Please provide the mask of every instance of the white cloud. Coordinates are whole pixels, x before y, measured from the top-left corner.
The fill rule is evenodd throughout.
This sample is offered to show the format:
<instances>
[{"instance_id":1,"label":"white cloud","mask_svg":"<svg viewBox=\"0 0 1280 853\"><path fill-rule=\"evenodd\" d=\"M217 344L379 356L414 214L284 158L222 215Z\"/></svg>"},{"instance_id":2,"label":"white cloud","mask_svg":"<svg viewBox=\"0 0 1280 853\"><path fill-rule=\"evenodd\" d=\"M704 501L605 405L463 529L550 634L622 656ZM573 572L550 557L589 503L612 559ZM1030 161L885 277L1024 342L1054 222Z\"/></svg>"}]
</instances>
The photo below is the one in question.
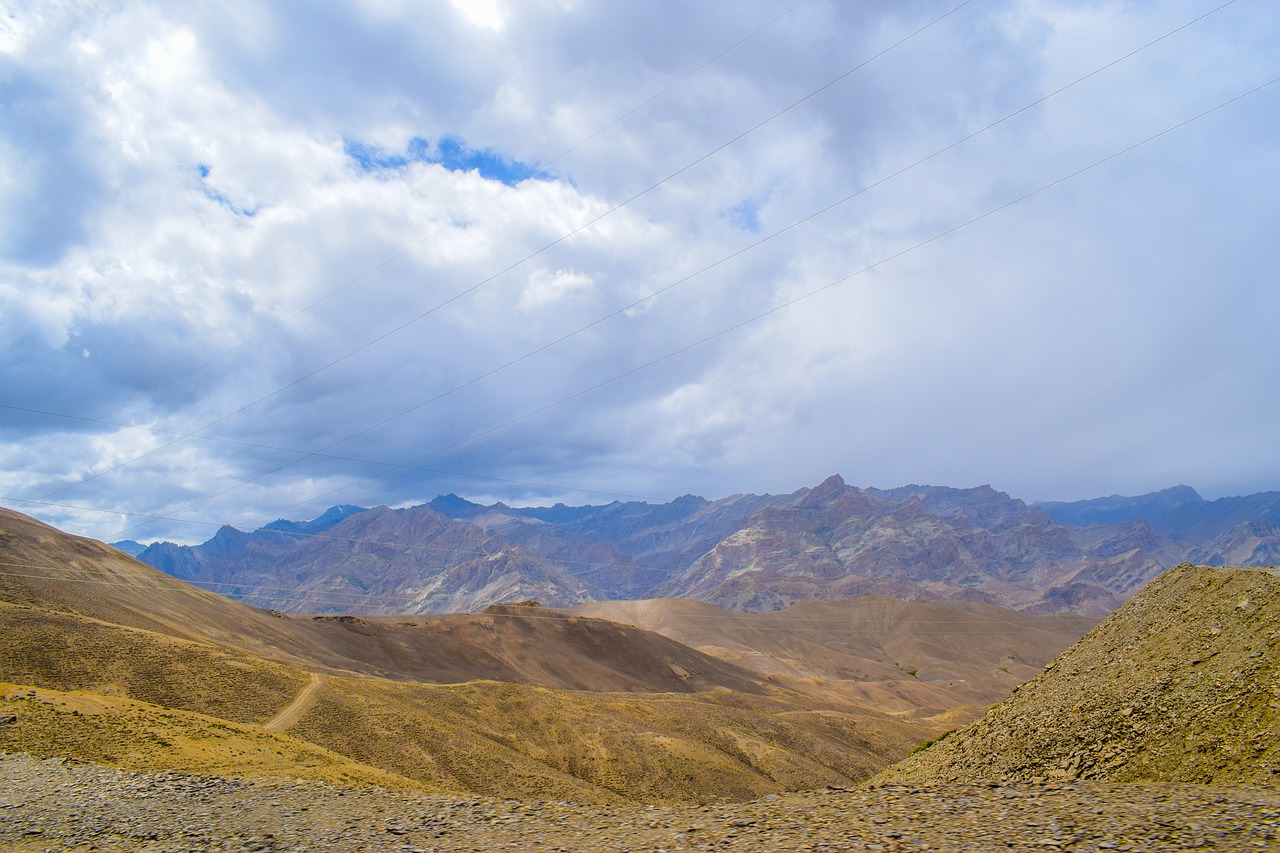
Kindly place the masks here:
<instances>
[{"instance_id":1,"label":"white cloud","mask_svg":"<svg viewBox=\"0 0 1280 853\"><path fill-rule=\"evenodd\" d=\"M499 32L505 28L508 16L500 0L450 0L451 5L456 13L475 26Z\"/></svg>"},{"instance_id":2,"label":"white cloud","mask_svg":"<svg viewBox=\"0 0 1280 853\"><path fill-rule=\"evenodd\" d=\"M517 302L517 307L526 311L542 308L562 301L577 291L590 290L595 283L591 277L577 272L572 269L561 269L553 272L545 269L538 269L531 274Z\"/></svg>"},{"instance_id":3,"label":"white cloud","mask_svg":"<svg viewBox=\"0 0 1280 853\"><path fill-rule=\"evenodd\" d=\"M37 498L88 472L129 464L65 492L61 501L116 511L224 520L314 514L331 502L403 504L449 491L526 500L555 491L291 453L318 450L498 478L664 497L686 492L787 491L839 470L852 482L891 487L913 479L962 485L986 481L1031 499L1161 488L1175 475L1210 492L1280 487L1267 436L1252 425L1280 414L1270 379L1280 370L1266 323L1276 312L1276 92L1262 92L1023 203L882 264L897 254L1269 79L1280 12L1238 3L993 129L800 225L789 227L1202 13L1201 4L972 4L702 162L690 164L947 11L944 2L863 7L813 0L632 115L610 123L785 8L764 0L724 13L686 5L405 3L297 8L265 0L223 11L126 3L22 7L0 28L0 350L4 404L185 432L201 429L242 444L187 440L131 462L172 438L10 410L0 417L5 496ZM478 165L410 157L416 139L435 151L449 138L498 167L542 166L542 175L505 184ZM43 516L104 537L119 528L114 516L46 507ZM722 337L717 333L870 265L875 269ZM354 141L389 158L380 168L362 166L348 151ZM204 529L156 523L147 535L203 538ZM254 480L186 512L183 506Z\"/></svg>"}]
</instances>

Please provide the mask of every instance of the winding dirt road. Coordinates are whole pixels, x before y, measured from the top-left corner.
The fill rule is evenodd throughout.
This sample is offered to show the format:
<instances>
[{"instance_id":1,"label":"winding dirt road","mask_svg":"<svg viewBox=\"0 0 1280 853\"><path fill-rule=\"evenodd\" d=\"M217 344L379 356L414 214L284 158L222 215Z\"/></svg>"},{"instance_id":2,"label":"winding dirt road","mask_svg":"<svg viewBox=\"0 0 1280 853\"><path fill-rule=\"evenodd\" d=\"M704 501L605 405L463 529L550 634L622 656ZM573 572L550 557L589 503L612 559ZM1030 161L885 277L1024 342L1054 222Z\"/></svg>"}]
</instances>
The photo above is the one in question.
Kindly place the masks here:
<instances>
[{"instance_id":1,"label":"winding dirt road","mask_svg":"<svg viewBox=\"0 0 1280 853\"><path fill-rule=\"evenodd\" d=\"M280 711L269 721L265 725L266 730L283 732L298 721L316 702L318 689L327 682L326 676L318 673L310 673L311 682L301 689L291 702Z\"/></svg>"}]
</instances>

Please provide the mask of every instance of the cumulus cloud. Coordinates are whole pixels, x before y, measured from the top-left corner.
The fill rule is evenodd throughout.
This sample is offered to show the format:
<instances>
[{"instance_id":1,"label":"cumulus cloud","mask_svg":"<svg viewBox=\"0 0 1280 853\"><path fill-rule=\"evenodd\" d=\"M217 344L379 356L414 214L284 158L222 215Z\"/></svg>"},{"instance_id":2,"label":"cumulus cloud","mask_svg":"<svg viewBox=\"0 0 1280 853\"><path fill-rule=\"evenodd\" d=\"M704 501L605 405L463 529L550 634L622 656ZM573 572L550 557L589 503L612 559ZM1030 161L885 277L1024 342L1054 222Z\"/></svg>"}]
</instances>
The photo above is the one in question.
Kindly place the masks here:
<instances>
[{"instance_id":1,"label":"cumulus cloud","mask_svg":"<svg viewBox=\"0 0 1280 853\"><path fill-rule=\"evenodd\" d=\"M448 491L518 502L793 490L836 471L863 485L991 483L1027 499L1138 492L1186 481L1213 495L1280 487L1266 424L1278 414L1269 321L1276 314L1277 86L1262 90L1111 160L1106 159L1273 78L1280 12L1237 3L1173 33L1212 7L1186 0L1154 6L1095 2L854 4L752 0L733 11L682 4L371 2L320 5L268 0L221 9L123 2L20 5L0 27L0 491L7 505L99 537L206 539L209 525L316 515L331 503L406 505Z\"/></svg>"}]
</instances>

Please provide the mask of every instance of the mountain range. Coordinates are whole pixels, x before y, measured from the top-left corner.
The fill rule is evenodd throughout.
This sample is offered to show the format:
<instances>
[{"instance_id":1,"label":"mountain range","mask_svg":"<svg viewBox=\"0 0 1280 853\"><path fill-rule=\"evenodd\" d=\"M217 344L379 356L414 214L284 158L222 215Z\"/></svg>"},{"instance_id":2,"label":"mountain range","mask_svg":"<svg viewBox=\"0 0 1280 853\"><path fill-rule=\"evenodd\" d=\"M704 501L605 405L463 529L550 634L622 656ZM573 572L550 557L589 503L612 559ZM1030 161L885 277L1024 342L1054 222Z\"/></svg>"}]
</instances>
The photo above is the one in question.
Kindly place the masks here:
<instances>
[{"instance_id":1,"label":"mountain range","mask_svg":"<svg viewBox=\"0 0 1280 853\"><path fill-rule=\"evenodd\" d=\"M116 543L117 547L176 577L258 606L288 612L377 614L475 610L497 603L531 599L556 608L596 601L665 598L694 599L737 611L770 611L804 602L843 599L866 594L982 602L1034 612L1072 611L1101 618L1158 573L1182 561L1250 566L1280 562L1280 492L1207 501L1186 485L1139 497L1112 497L1067 503L1029 504L987 486L966 489L911 485L887 490L853 487L836 474L818 485L785 495L738 495L711 501L690 494L667 503L615 502L606 505L533 507L477 504L452 494L410 508L336 506L310 522L280 520L250 533L226 526L203 545Z\"/></svg>"}]
</instances>

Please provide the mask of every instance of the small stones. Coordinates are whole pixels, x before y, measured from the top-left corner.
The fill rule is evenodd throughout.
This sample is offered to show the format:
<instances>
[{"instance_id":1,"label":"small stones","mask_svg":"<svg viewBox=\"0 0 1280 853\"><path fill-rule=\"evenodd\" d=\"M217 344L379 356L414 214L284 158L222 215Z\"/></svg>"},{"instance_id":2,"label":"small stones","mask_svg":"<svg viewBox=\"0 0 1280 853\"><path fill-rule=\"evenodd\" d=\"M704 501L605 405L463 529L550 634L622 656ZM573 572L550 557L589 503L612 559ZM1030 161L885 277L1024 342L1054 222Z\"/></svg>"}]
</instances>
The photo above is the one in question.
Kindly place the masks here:
<instances>
[{"instance_id":1,"label":"small stones","mask_svg":"<svg viewBox=\"0 0 1280 853\"><path fill-rule=\"evenodd\" d=\"M959 784L795 793L754 802L685 807L650 804L594 805L404 794L301 783L247 783L209 777L134 774L86 765L38 762L18 755L0 759L0 849L96 849L99 853L223 851L227 853L299 851L330 853L352 850L433 851L483 850L487 853L534 849L554 851L808 850L1041 850L1268 849L1280 832L1280 790L1144 784L1116 785L1085 783L1033 786L1003 779Z\"/></svg>"}]
</instances>

